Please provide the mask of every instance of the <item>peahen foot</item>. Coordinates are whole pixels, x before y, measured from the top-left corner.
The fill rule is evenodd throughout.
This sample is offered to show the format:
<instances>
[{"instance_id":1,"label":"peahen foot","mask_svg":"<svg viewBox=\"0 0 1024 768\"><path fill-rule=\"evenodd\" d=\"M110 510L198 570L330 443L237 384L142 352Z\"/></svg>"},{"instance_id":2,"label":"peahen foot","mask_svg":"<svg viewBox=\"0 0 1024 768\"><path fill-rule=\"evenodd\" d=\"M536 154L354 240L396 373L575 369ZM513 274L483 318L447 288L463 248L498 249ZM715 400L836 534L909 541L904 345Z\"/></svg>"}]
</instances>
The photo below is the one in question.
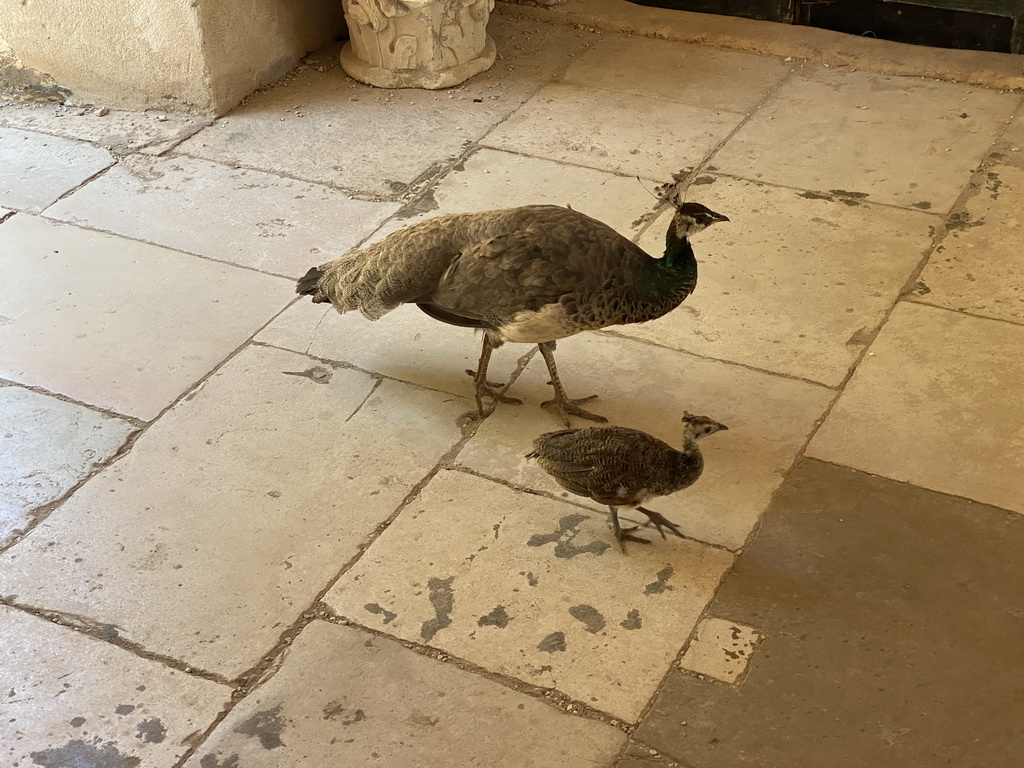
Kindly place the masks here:
<instances>
[{"instance_id":1,"label":"peahen foot","mask_svg":"<svg viewBox=\"0 0 1024 768\"><path fill-rule=\"evenodd\" d=\"M580 404L589 402L597 398L597 394L585 398L575 399L557 397L541 403L542 407L556 411L568 429L572 427L569 417L571 415L601 423L606 423L608 418L581 408Z\"/></svg>"},{"instance_id":2,"label":"peahen foot","mask_svg":"<svg viewBox=\"0 0 1024 768\"><path fill-rule=\"evenodd\" d=\"M664 540L666 538L665 533L666 528L675 535L681 538L685 538L678 525L670 521L659 513L647 509L641 506L636 506L637 510L644 513L648 517L648 521L643 525L646 527L653 525L661 535Z\"/></svg>"},{"instance_id":3,"label":"peahen foot","mask_svg":"<svg viewBox=\"0 0 1024 768\"><path fill-rule=\"evenodd\" d=\"M609 507L611 514L613 533L620 546L620 550L625 554L625 541L632 541L637 543L650 544L649 540L632 535L632 531L636 530L639 526L634 526L625 530L621 528L618 516L617 508Z\"/></svg>"}]
</instances>

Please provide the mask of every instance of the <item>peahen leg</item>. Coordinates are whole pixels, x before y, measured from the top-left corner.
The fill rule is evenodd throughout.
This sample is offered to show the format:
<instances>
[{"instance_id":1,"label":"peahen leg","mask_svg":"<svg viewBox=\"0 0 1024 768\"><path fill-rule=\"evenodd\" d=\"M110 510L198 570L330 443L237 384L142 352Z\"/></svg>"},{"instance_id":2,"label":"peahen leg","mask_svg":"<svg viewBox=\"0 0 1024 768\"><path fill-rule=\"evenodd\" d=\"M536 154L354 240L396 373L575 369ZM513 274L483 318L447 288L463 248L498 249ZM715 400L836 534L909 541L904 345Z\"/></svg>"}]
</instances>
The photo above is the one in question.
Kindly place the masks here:
<instances>
[{"instance_id":1,"label":"peahen leg","mask_svg":"<svg viewBox=\"0 0 1024 768\"><path fill-rule=\"evenodd\" d=\"M614 536L619 543L621 551L625 554L625 549L624 542L628 540L639 543L649 544L651 541L632 535L630 532L636 529L636 526L625 530L621 528L618 516L618 509L613 506L609 506L611 513L611 517Z\"/></svg>"},{"instance_id":2,"label":"peahen leg","mask_svg":"<svg viewBox=\"0 0 1024 768\"><path fill-rule=\"evenodd\" d=\"M581 408L580 405L596 399L597 395L576 399L568 398L560 381L553 353L556 345L554 341L539 343L538 346L547 366L551 378L550 382L555 392L555 397L540 404L546 408L550 407L558 412L567 428L572 426L568 416L573 415L590 420L603 423L608 421L607 418Z\"/></svg>"},{"instance_id":3,"label":"peahen leg","mask_svg":"<svg viewBox=\"0 0 1024 768\"><path fill-rule=\"evenodd\" d=\"M643 525L648 526L653 525L661 535L663 539L666 538L664 530L666 528L675 535L681 538L685 538L678 525L670 521L659 513L647 509L641 506L637 506L636 509L645 514L648 518L648 522Z\"/></svg>"},{"instance_id":4,"label":"peahen leg","mask_svg":"<svg viewBox=\"0 0 1024 768\"><path fill-rule=\"evenodd\" d=\"M483 418L486 414L483 403L484 396L490 398L497 402L512 404L522 404L521 400L504 395L507 385L499 391L498 386L487 381L486 375L489 362L494 347L489 336L486 332L484 336L482 350L476 372L466 370L474 377L475 389L475 397L479 415Z\"/></svg>"}]
</instances>

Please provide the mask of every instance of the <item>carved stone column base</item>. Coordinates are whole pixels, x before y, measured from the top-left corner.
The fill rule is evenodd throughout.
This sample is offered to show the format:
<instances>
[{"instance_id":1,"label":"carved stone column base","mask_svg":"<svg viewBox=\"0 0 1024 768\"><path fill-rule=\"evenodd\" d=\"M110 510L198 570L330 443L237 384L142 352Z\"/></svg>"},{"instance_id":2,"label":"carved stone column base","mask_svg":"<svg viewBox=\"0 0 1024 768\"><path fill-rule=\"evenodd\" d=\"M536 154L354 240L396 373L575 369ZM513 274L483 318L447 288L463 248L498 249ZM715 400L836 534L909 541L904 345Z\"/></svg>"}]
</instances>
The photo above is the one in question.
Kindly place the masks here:
<instances>
[{"instance_id":1,"label":"carved stone column base","mask_svg":"<svg viewBox=\"0 0 1024 768\"><path fill-rule=\"evenodd\" d=\"M340 55L341 65L345 72L355 79L367 84L384 88L411 88L440 89L458 85L473 76L490 68L495 61L496 49L492 39L486 35L483 49L474 58L447 68L434 70L423 67L410 69L393 69L368 63L358 58L354 51L351 43L345 43Z\"/></svg>"}]
</instances>

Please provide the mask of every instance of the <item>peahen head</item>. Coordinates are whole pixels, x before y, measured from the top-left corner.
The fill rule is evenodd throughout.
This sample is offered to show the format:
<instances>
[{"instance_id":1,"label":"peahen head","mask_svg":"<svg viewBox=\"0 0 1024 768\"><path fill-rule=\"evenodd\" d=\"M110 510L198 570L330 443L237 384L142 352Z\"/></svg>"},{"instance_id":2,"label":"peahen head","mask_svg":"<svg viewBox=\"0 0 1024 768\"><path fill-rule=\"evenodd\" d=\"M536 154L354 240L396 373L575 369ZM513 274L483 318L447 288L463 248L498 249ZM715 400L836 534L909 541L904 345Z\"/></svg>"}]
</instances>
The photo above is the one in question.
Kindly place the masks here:
<instances>
[{"instance_id":1,"label":"peahen head","mask_svg":"<svg viewBox=\"0 0 1024 768\"><path fill-rule=\"evenodd\" d=\"M717 222L729 221L728 217L713 211L700 203L692 202L675 203L676 210L671 226L678 238L688 238L702 231Z\"/></svg>"},{"instance_id":2,"label":"peahen head","mask_svg":"<svg viewBox=\"0 0 1024 768\"><path fill-rule=\"evenodd\" d=\"M706 416L694 415L685 411L682 420L684 427L684 436L697 440L720 431L729 429L725 425L713 420Z\"/></svg>"}]
</instances>

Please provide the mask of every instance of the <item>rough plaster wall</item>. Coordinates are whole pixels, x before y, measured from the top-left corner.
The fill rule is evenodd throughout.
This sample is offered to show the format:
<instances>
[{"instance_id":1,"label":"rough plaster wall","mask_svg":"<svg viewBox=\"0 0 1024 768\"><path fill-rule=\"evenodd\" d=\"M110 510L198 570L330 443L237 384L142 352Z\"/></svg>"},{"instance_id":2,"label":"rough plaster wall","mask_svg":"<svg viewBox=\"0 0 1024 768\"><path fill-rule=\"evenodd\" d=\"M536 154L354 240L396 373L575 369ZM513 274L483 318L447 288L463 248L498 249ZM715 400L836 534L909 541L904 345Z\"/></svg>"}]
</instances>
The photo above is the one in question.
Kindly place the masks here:
<instances>
[{"instance_id":1,"label":"rough plaster wall","mask_svg":"<svg viewBox=\"0 0 1024 768\"><path fill-rule=\"evenodd\" d=\"M229 109L258 87L274 80L295 66L305 54L328 45L345 30L342 0L217 0L198 3L197 7L203 34L205 54L212 81L214 100L219 113Z\"/></svg>"},{"instance_id":2,"label":"rough plaster wall","mask_svg":"<svg viewBox=\"0 0 1024 768\"><path fill-rule=\"evenodd\" d=\"M201 48L200 28L192 0L6 0L0 3L0 32L23 67L36 72L71 91L71 103L94 103L131 108L155 108L208 112L216 108Z\"/></svg>"}]
</instances>

